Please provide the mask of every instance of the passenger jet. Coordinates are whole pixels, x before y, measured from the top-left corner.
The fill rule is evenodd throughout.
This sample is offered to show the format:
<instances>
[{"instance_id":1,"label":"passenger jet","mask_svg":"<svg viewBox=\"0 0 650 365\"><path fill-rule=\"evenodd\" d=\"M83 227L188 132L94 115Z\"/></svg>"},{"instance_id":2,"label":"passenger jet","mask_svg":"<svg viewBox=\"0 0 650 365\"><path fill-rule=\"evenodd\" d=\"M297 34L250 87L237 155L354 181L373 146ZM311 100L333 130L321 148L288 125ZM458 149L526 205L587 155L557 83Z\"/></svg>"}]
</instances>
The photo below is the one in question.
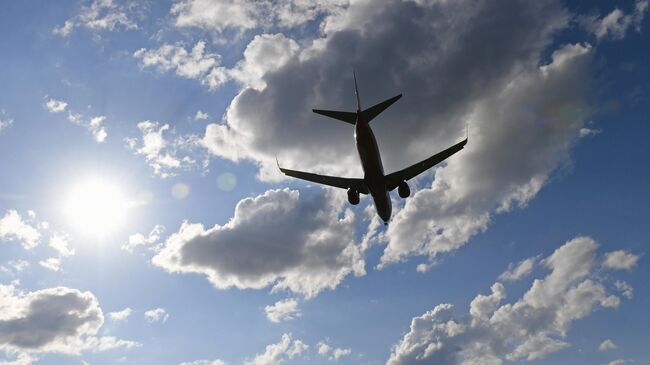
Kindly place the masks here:
<instances>
[{"instance_id":1,"label":"passenger jet","mask_svg":"<svg viewBox=\"0 0 650 365\"><path fill-rule=\"evenodd\" d=\"M426 159L404 169L385 175L377 143L369 124L374 118L403 96L400 94L362 111L357 85L356 76L353 73L357 108L356 112L349 112L313 109L313 112L354 125L355 129L354 135L359 156L364 173L364 178L348 178L322 175L287 169L278 166L285 175L325 185L346 189L349 203L356 206L360 200L359 194L371 194L378 214L386 226L392 214L392 207L389 192L398 187L398 193L401 198L407 198L410 194L410 189L407 181L441 162L462 149L466 145L468 138Z\"/></svg>"}]
</instances>

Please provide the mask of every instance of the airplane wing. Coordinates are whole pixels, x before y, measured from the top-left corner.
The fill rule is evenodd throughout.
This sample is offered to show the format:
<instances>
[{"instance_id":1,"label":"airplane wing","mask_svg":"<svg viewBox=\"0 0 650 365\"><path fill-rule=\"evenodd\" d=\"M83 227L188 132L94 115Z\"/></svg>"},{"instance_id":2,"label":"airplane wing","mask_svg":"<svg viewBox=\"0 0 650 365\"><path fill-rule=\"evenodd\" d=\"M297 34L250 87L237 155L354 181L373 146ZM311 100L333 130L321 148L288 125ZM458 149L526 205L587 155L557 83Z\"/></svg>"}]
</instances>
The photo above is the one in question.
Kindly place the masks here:
<instances>
[{"instance_id":1,"label":"airplane wing","mask_svg":"<svg viewBox=\"0 0 650 365\"><path fill-rule=\"evenodd\" d=\"M469 139L466 139L432 156L424 160L406 168L392 173L385 177L387 187L389 191L395 189L401 181L406 181L416 176L446 159L457 152L463 149Z\"/></svg>"},{"instance_id":2,"label":"airplane wing","mask_svg":"<svg viewBox=\"0 0 650 365\"><path fill-rule=\"evenodd\" d=\"M352 189L364 194L368 194L368 189L363 179L359 178L348 178L329 176L287 169L279 167L280 169L285 175L309 181L317 183L345 189Z\"/></svg>"}]
</instances>

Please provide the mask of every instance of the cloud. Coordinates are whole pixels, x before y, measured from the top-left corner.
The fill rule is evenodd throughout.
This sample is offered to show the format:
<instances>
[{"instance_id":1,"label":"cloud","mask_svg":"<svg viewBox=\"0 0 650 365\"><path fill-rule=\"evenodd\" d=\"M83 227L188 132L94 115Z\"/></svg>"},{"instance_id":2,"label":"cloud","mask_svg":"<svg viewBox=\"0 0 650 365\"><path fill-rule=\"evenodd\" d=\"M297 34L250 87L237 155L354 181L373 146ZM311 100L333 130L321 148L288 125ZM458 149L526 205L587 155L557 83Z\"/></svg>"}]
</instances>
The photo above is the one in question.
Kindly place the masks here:
<instances>
[{"instance_id":1,"label":"cloud","mask_svg":"<svg viewBox=\"0 0 650 365\"><path fill-rule=\"evenodd\" d=\"M19 213L15 210L7 210L4 216L0 217L0 240L15 240L20 242L25 249L29 250L37 246L41 236L38 228L25 222Z\"/></svg>"},{"instance_id":2,"label":"cloud","mask_svg":"<svg viewBox=\"0 0 650 365\"><path fill-rule=\"evenodd\" d=\"M55 232L50 236L49 241L49 246L57 251L60 257L65 257L70 256L75 254L75 250L69 248L68 243L69 237L65 234Z\"/></svg>"},{"instance_id":3,"label":"cloud","mask_svg":"<svg viewBox=\"0 0 650 365\"><path fill-rule=\"evenodd\" d=\"M202 110L197 110L196 114L195 115L194 120L206 120L209 118L209 114L206 112L200 111Z\"/></svg>"},{"instance_id":4,"label":"cloud","mask_svg":"<svg viewBox=\"0 0 650 365\"><path fill-rule=\"evenodd\" d=\"M52 113L60 113L65 111L68 105L68 103L64 101L51 98L49 98L45 103L44 105L47 110Z\"/></svg>"},{"instance_id":5,"label":"cloud","mask_svg":"<svg viewBox=\"0 0 650 365\"><path fill-rule=\"evenodd\" d=\"M285 299L279 301L272 305L265 306L264 310L268 319L272 322L278 323L283 321L295 319L303 315L298 307L298 301L295 299Z\"/></svg>"},{"instance_id":6,"label":"cloud","mask_svg":"<svg viewBox=\"0 0 650 365\"><path fill-rule=\"evenodd\" d=\"M290 59L296 55L299 49L298 43L282 34L261 34L254 37L247 46L243 54L243 59L236 64L234 68L227 70L229 77L238 81L243 85L258 89L264 89L266 85L263 78L266 74L277 70L286 64Z\"/></svg>"},{"instance_id":7,"label":"cloud","mask_svg":"<svg viewBox=\"0 0 650 365\"><path fill-rule=\"evenodd\" d=\"M0 285L0 349L10 353L24 353L55 352L69 354L78 354L82 351L102 351L119 347L126 348L137 346L135 342L131 341L120 340L113 337L97 337L97 332L103 324L103 315L96 298L90 291L82 292L76 289L64 287L49 288L32 292L21 292L13 285Z\"/></svg>"},{"instance_id":8,"label":"cloud","mask_svg":"<svg viewBox=\"0 0 650 365\"><path fill-rule=\"evenodd\" d=\"M142 347L142 344L136 341L125 340L121 339L111 336L104 336L100 337L89 337L85 342L83 346L93 352L101 352L120 348L129 349L133 348Z\"/></svg>"},{"instance_id":9,"label":"cloud","mask_svg":"<svg viewBox=\"0 0 650 365\"><path fill-rule=\"evenodd\" d=\"M106 120L106 116L99 116L93 117L88 120L84 119L82 114L75 113L69 110L67 118L69 122L79 126L83 127L89 131L93 136L96 142L101 143L105 141L107 137L107 132L104 124Z\"/></svg>"},{"instance_id":10,"label":"cloud","mask_svg":"<svg viewBox=\"0 0 650 365\"><path fill-rule=\"evenodd\" d=\"M329 0L316 2L296 0L264 1L242 0L221 0L217 1L201 0L180 0L172 6L171 13L175 18L175 25L182 28L187 27L197 27L212 33L218 41L229 35L235 37L240 36L246 31L258 28L268 28L274 26L286 28L290 28L302 25L314 19L319 15L332 13L340 11L348 5L349 0Z\"/></svg>"},{"instance_id":11,"label":"cloud","mask_svg":"<svg viewBox=\"0 0 650 365\"><path fill-rule=\"evenodd\" d=\"M15 276L30 267L30 263L28 261L19 259L20 260L11 260L7 263L8 267L3 265L4 266L0 266L0 271L1 271L10 275Z\"/></svg>"},{"instance_id":12,"label":"cloud","mask_svg":"<svg viewBox=\"0 0 650 365\"><path fill-rule=\"evenodd\" d=\"M607 293L598 270L597 243L589 237L577 237L567 242L542 261L543 266L551 270L546 276L535 280L527 291L513 303L503 303L506 293L504 286L498 282L493 285L489 295L478 295L470 302L470 315L460 318L454 317L452 304L441 304L424 314L413 319L409 330L393 348L387 365L417 364L423 362L441 364L500 364L506 361L537 360L571 345L565 339L573 322L587 316L597 309L616 307L620 300L615 296Z\"/></svg>"},{"instance_id":13,"label":"cloud","mask_svg":"<svg viewBox=\"0 0 650 365\"><path fill-rule=\"evenodd\" d=\"M373 124L388 172L410 165L463 138L465 124L469 125L470 144L436 172L434 183L415 193L395 216L386 234L381 236L387 243L380 267L402 260L412 255L427 255L432 261L437 255L460 248L475 234L487 228L493 215L526 205L548 181L549 175L565 162L590 112L587 95L592 50L589 45L568 45L554 51L551 63L540 66L542 56L558 31L567 27L570 16L557 0L538 2L410 2L382 3L363 1L353 3L347 11L326 18L323 24L324 37L302 45L283 65L260 76L265 87L247 86L233 99L225 115L226 124L208 124L202 143L212 155L236 161L249 160L260 166L259 177L264 180L280 179L275 163L276 153L285 166L331 175L362 176L348 126L312 114L310 108L353 109L350 64L370 60L358 72L362 101L367 106L401 91L406 96Z\"/></svg>"},{"instance_id":14,"label":"cloud","mask_svg":"<svg viewBox=\"0 0 650 365\"><path fill-rule=\"evenodd\" d=\"M601 133L602 131L598 129L595 129L583 127L584 128L580 128L579 133L579 137L582 138L593 136L594 136Z\"/></svg>"},{"instance_id":15,"label":"cloud","mask_svg":"<svg viewBox=\"0 0 650 365\"><path fill-rule=\"evenodd\" d=\"M332 347L325 342L322 342L322 341L317 344L317 350L319 355L322 356L326 356L332 349Z\"/></svg>"},{"instance_id":16,"label":"cloud","mask_svg":"<svg viewBox=\"0 0 650 365\"><path fill-rule=\"evenodd\" d=\"M630 300L633 298L633 288L626 282L621 280L617 280L614 284L615 284L616 291L617 290L623 294L623 296Z\"/></svg>"},{"instance_id":17,"label":"cloud","mask_svg":"<svg viewBox=\"0 0 650 365\"><path fill-rule=\"evenodd\" d=\"M345 349L337 348L335 349L334 349L332 357L330 357L330 360L337 361L341 358L347 356L348 356L351 354L352 350L349 348Z\"/></svg>"},{"instance_id":18,"label":"cloud","mask_svg":"<svg viewBox=\"0 0 650 365\"><path fill-rule=\"evenodd\" d=\"M213 91L230 80L234 80L244 85L259 89L264 88L265 84L262 78L267 72L276 70L282 66L297 53L299 46L295 41L281 34L262 34L254 37L244 51L244 57L232 68L226 68L220 65L220 56L214 53L206 53L206 41L198 41L188 52L181 43L163 45L157 49L148 49L142 48L134 53L134 57L141 60L140 67L144 69L149 67L161 72L175 71L178 76L199 81L203 85Z\"/></svg>"},{"instance_id":19,"label":"cloud","mask_svg":"<svg viewBox=\"0 0 650 365\"><path fill-rule=\"evenodd\" d=\"M244 1L225 0L219 1L193 0L177 1L171 8L171 14L175 16L175 25L178 27L195 27L206 28L220 33L228 28L232 28L245 30L257 27L257 23L255 17L256 7L252 2Z\"/></svg>"},{"instance_id":20,"label":"cloud","mask_svg":"<svg viewBox=\"0 0 650 365\"><path fill-rule=\"evenodd\" d=\"M132 308L127 307L120 311L110 312L108 314L110 319L114 321L123 321L127 319L133 312Z\"/></svg>"},{"instance_id":21,"label":"cloud","mask_svg":"<svg viewBox=\"0 0 650 365\"><path fill-rule=\"evenodd\" d=\"M65 21L63 25L54 28L53 33L60 36L66 37L70 35L75 28L84 28L93 32L102 31L113 31L118 28L129 29L138 29L138 26L133 19L133 14L142 7L136 2L129 2L126 4L121 4L112 0L94 0L88 5L81 6L76 15Z\"/></svg>"},{"instance_id":22,"label":"cloud","mask_svg":"<svg viewBox=\"0 0 650 365\"><path fill-rule=\"evenodd\" d=\"M605 255L605 259L602 265L607 268L621 270L630 270L635 267L640 257L623 250L618 250L616 251L610 252Z\"/></svg>"},{"instance_id":23,"label":"cloud","mask_svg":"<svg viewBox=\"0 0 650 365\"><path fill-rule=\"evenodd\" d=\"M227 125L212 124L207 127L204 143L214 155L234 160L247 159L263 165L262 177L269 179L273 176L264 172L264 167L275 169L275 153L291 165L329 173L360 174L358 163L350 138L351 130L341 124L312 114L310 108L317 107L352 109L351 63L369 59L363 69L358 69L362 98L367 106L400 91L407 95L374 125L387 167L400 168L432 155L431 145L446 146L462 136L466 120L478 102L506 86L523 68L537 66L539 54L551 40L551 35L566 24L567 17L558 3L546 1L537 6L513 1L512 11L505 11L504 5L490 3L450 2L428 4L412 2L381 3L362 1L352 4L346 12L328 18L325 22L328 30L324 37L306 45L282 66L265 74L262 78L267 87L261 90L252 87L244 89L232 102L226 114ZM500 19L498 24L485 24L474 22L476 16L489 22L493 14L502 14L512 23L522 27L523 33L512 34ZM260 112L265 115L264 122L257 117ZM489 51L489 63L483 57ZM386 44L396 45L387 49Z\"/></svg>"},{"instance_id":24,"label":"cloud","mask_svg":"<svg viewBox=\"0 0 650 365\"><path fill-rule=\"evenodd\" d=\"M606 339L599 345L598 349L599 351L603 351L612 350L617 348L616 344L610 339Z\"/></svg>"},{"instance_id":25,"label":"cloud","mask_svg":"<svg viewBox=\"0 0 650 365\"><path fill-rule=\"evenodd\" d=\"M349 210L342 211L343 201L319 190L302 198L297 190L268 190L262 195L241 200L236 206L234 215L227 224L205 229L203 225L184 222L178 232L171 235L160 252L151 260L154 264L171 272L203 273L215 287L223 289L231 287L260 289L273 284L273 291L285 289L311 298L324 289L334 289L348 274L365 275L363 256L359 248L354 243L354 214Z\"/></svg>"},{"instance_id":26,"label":"cloud","mask_svg":"<svg viewBox=\"0 0 650 365\"><path fill-rule=\"evenodd\" d=\"M511 263L508 265L508 269L499 276L499 279L503 281L516 281L521 279L525 277L531 273L534 266L538 258L536 257L533 257L520 261L516 266Z\"/></svg>"},{"instance_id":27,"label":"cloud","mask_svg":"<svg viewBox=\"0 0 650 365\"><path fill-rule=\"evenodd\" d=\"M641 32L641 25L646 12L649 6L649 0L636 0L634 10L632 14L626 14L621 10L616 8L607 15L601 18L597 16L582 16L578 18L578 22L588 31L594 35L598 39L605 39L620 40L624 38L629 28L634 28L637 32Z\"/></svg>"},{"instance_id":28,"label":"cloud","mask_svg":"<svg viewBox=\"0 0 650 365\"><path fill-rule=\"evenodd\" d=\"M197 360L189 362L183 362L179 365L226 365L226 363L219 359L215 359L217 360Z\"/></svg>"},{"instance_id":29,"label":"cloud","mask_svg":"<svg viewBox=\"0 0 650 365\"><path fill-rule=\"evenodd\" d=\"M153 229L149 232L150 233L146 236L140 233L137 233L129 236L127 243L121 246L121 249L130 253L132 253L134 249L140 246L150 246L155 244L159 240L161 235L164 231L165 227L161 225L155 225Z\"/></svg>"},{"instance_id":30,"label":"cloud","mask_svg":"<svg viewBox=\"0 0 650 365\"><path fill-rule=\"evenodd\" d=\"M39 261L39 265L40 265L45 268L52 271L57 272L61 271L61 259L58 257L52 257Z\"/></svg>"},{"instance_id":31,"label":"cloud","mask_svg":"<svg viewBox=\"0 0 650 365\"><path fill-rule=\"evenodd\" d=\"M86 120L82 114L74 112L68 108L68 103L64 101L48 98L44 105L47 110L52 113L61 113L68 110L68 114L67 117L68 121L76 125L83 127L92 134L96 142L100 143L104 142L107 136L107 132L104 125L106 120L106 116L96 116Z\"/></svg>"},{"instance_id":32,"label":"cloud","mask_svg":"<svg viewBox=\"0 0 650 365\"><path fill-rule=\"evenodd\" d=\"M287 359L292 359L295 357L300 355L310 347L299 340L292 340L291 334L283 334L280 342L266 346L265 352L257 355L253 360L244 362L245 365L274 365L282 363Z\"/></svg>"},{"instance_id":33,"label":"cloud","mask_svg":"<svg viewBox=\"0 0 650 365\"><path fill-rule=\"evenodd\" d=\"M12 125L13 125L14 121L13 119L0 119L0 132L8 128Z\"/></svg>"},{"instance_id":34,"label":"cloud","mask_svg":"<svg viewBox=\"0 0 650 365\"><path fill-rule=\"evenodd\" d=\"M622 365L626 363L627 363L627 361L623 359L616 359L618 360L614 360L607 363L606 365Z\"/></svg>"},{"instance_id":35,"label":"cloud","mask_svg":"<svg viewBox=\"0 0 650 365\"><path fill-rule=\"evenodd\" d=\"M588 108L584 99L585 73L592 49L588 46L569 45L553 53L552 63L519 75L503 90L476 104L470 119L470 144L445 166L438 169L431 187L418 191L396 215L386 234L388 245L381 259L381 266L401 260L410 255L426 255L430 258L460 248L475 234L486 229L491 219L491 215L510 211L515 207L524 207L539 191L547 181L551 173L567 159L570 148L576 139Z\"/></svg>"},{"instance_id":36,"label":"cloud","mask_svg":"<svg viewBox=\"0 0 650 365\"><path fill-rule=\"evenodd\" d=\"M325 357L331 354L328 359L331 361L337 361L341 358L350 355L352 351L350 348L345 349L341 348L335 348L331 347L328 343L321 341L317 345L317 351L319 356Z\"/></svg>"},{"instance_id":37,"label":"cloud","mask_svg":"<svg viewBox=\"0 0 650 365\"><path fill-rule=\"evenodd\" d=\"M220 56L213 53L205 53L206 42L202 41L198 41L189 52L186 50L181 43L173 44L165 44L157 49L148 50L144 48L140 49L133 54L134 57L141 60L141 68L154 67L160 72L174 71L177 75L185 78L198 80L204 85L213 90L227 81L227 76L224 68L220 66Z\"/></svg>"},{"instance_id":38,"label":"cloud","mask_svg":"<svg viewBox=\"0 0 650 365\"><path fill-rule=\"evenodd\" d=\"M157 308L155 309L149 310L145 312L144 313L144 317L149 323L160 322L164 323L169 319L169 315L164 308Z\"/></svg>"},{"instance_id":39,"label":"cloud","mask_svg":"<svg viewBox=\"0 0 650 365\"><path fill-rule=\"evenodd\" d=\"M147 121L139 122L137 126L142 135L141 141L136 138L126 138L127 146L138 155L144 156L149 165L153 168L155 174L163 178L173 176L180 170L190 170L196 167L197 163L191 155L192 150L197 146L198 140L196 136L192 135L180 136L169 139L165 137L165 134L174 132L170 130L169 124L161 124L156 121Z\"/></svg>"},{"instance_id":40,"label":"cloud","mask_svg":"<svg viewBox=\"0 0 650 365\"><path fill-rule=\"evenodd\" d=\"M26 353L21 353L16 356L16 359L12 360L4 361L0 361L0 365L30 365L34 362L38 360L38 358L30 355Z\"/></svg>"}]
</instances>

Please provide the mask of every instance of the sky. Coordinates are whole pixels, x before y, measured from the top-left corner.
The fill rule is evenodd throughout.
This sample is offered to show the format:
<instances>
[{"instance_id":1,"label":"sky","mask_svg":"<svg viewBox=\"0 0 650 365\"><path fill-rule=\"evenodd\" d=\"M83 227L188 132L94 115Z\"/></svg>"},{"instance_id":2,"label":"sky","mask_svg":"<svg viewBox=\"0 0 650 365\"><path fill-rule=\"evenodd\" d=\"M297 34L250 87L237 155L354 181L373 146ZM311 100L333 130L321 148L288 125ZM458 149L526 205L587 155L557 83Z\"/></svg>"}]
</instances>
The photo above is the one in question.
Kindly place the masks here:
<instances>
[{"instance_id":1,"label":"sky","mask_svg":"<svg viewBox=\"0 0 650 365\"><path fill-rule=\"evenodd\" d=\"M650 195L649 142L650 68L648 0L587 1L302 0L36 1L3 2L0 13L0 292L0 364L247 364L467 364L647 364L650 357L646 250ZM276 159L285 167L339 176L362 177L351 126L313 114L311 108L354 110L353 69L356 73L362 106L367 107L401 92L405 96L372 122L387 173L402 169L468 137L465 149L409 182L412 195L404 200L392 191L393 217L384 227L367 195L358 206L349 205L345 191L286 178L277 170Z\"/></svg>"}]
</instances>

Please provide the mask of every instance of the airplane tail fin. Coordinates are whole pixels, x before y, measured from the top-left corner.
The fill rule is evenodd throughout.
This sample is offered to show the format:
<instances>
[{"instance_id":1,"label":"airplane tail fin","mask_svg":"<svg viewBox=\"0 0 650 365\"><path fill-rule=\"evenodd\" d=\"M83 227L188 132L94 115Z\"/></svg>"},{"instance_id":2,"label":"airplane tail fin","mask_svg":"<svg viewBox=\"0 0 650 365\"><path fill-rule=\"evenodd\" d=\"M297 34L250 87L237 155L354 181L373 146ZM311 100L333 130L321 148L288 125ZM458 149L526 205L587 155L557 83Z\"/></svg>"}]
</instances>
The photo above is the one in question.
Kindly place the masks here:
<instances>
[{"instance_id":1,"label":"airplane tail fin","mask_svg":"<svg viewBox=\"0 0 650 365\"><path fill-rule=\"evenodd\" d=\"M357 112L360 112L361 110L360 99L357 85L356 74L353 69L353 74L355 90L355 93L357 105Z\"/></svg>"},{"instance_id":2,"label":"airplane tail fin","mask_svg":"<svg viewBox=\"0 0 650 365\"><path fill-rule=\"evenodd\" d=\"M361 111L361 107L355 71L353 71L354 84L357 107L357 112L349 112L328 110L312 109L313 112L319 114L345 122L350 124L355 125L357 120L357 116L360 114L367 124L378 115L402 97L402 94L397 95L373 106L365 110Z\"/></svg>"},{"instance_id":3,"label":"airplane tail fin","mask_svg":"<svg viewBox=\"0 0 650 365\"><path fill-rule=\"evenodd\" d=\"M395 96L377 104L361 112L362 115L365 121L368 123L378 115L402 97L402 94L400 94Z\"/></svg>"}]
</instances>

